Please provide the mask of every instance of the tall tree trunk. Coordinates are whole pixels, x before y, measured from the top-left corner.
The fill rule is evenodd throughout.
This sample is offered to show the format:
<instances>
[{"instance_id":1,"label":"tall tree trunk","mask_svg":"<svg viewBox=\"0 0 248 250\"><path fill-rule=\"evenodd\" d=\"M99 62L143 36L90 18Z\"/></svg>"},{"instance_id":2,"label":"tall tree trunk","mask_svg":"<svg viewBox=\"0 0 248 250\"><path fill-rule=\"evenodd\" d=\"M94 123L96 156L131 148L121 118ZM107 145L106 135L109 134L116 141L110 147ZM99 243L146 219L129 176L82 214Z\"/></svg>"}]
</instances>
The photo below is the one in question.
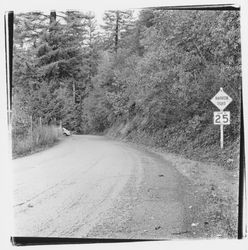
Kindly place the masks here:
<instances>
[{"instance_id":1,"label":"tall tree trunk","mask_svg":"<svg viewBox=\"0 0 248 250\"><path fill-rule=\"evenodd\" d=\"M56 20L56 11L51 11L50 14L50 25L52 25Z\"/></svg>"},{"instance_id":2,"label":"tall tree trunk","mask_svg":"<svg viewBox=\"0 0 248 250\"><path fill-rule=\"evenodd\" d=\"M76 95L75 91L76 93L75 83L74 81L72 85L73 89L73 102L75 105L76 101Z\"/></svg>"},{"instance_id":3,"label":"tall tree trunk","mask_svg":"<svg viewBox=\"0 0 248 250\"><path fill-rule=\"evenodd\" d=\"M116 13L116 20L115 35L115 49L114 47L116 54L118 49L119 35L119 21L120 17L119 12L118 10Z\"/></svg>"}]
</instances>

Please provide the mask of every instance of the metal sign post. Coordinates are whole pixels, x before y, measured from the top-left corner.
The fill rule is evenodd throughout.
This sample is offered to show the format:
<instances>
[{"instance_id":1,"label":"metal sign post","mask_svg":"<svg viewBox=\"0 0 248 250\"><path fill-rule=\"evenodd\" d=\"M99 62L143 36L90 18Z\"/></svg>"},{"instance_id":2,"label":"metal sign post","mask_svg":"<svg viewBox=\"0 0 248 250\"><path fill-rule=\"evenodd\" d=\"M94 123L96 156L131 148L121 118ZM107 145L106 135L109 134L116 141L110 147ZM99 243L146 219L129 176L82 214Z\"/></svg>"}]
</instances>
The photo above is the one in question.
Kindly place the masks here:
<instances>
[{"instance_id":1,"label":"metal sign post","mask_svg":"<svg viewBox=\"0 0 248 250\"><path fill-rule=\"evenodd\" d=\"M216 112L214 112L214 117L213 115L215 125L220 125L220 146L222 150L224 146L224 125L229 125L230 123L230 112L228 111L222 111L232 102L232 98L226 94L223 90L223 88L220 88L220 90L211 100L212 103L219 108L220 111Z\"/></svg>"},{"instance_id":2,"label":"metal sign post","mask_svg":"<svg viewBox=\"0 0 248 250\"><path fill-rule=\"evenodd\" d=\"M224 139L224 126L222 123L220 126L220 145L221 149L223 149Z\"/></svg>"}]
</instances>

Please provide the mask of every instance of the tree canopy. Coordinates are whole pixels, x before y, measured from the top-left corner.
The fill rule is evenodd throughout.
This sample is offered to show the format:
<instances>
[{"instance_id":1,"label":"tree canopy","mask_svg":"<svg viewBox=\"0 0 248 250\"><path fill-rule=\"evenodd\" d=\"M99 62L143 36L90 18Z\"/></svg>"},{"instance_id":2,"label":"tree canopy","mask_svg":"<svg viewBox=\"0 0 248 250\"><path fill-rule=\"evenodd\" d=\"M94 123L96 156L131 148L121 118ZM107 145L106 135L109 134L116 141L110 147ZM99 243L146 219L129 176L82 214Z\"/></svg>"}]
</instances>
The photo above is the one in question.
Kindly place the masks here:
<instances>
[{"instance_id":1,"label":"tree canopy","mask_svg":"<svg viewBox=\"0 0 248 250\"><path fill-rule=\"evenodd\" d=\"M39 12L33 12L15 15L14 58L14 71L13 98L14 102L13 119L16 129L24 129L30 116L36 121L40 116L45 123L61 120L64 126L78 133L101 133L120 123L130 124L130 130L142 130L149 134L160 133L171 127L186 125L184 135L187 139L193 139L196 135L212 126L212 112L216 110L209 100L214 96L221 86L234 100L229 106L232 116L231 125L227 127L226 134L231 142L239 135L241 75L241 53L239 11L164 10L156 10L148 9L141 10L138 17L134 18L132 11L106 11L103 18L104 22L101 33L96 27L96 21L93 13L82 13L77 11L53 12L46 14ZM215 137L214 133L210 133L210 137Z\"/></svg>"}]
</instances>

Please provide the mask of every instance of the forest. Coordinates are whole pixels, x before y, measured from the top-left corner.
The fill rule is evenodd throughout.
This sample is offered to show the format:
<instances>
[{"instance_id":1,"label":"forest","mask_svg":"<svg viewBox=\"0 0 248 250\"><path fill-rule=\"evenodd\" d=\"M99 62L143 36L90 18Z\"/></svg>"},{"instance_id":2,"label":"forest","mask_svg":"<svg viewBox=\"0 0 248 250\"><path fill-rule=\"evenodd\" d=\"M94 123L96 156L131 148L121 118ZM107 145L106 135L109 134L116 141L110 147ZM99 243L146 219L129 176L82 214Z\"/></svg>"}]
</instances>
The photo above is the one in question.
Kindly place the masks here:
<instances>
[{"instance_id":1,"label":"forest","mask_svg":"<svg viewBox=\"0 0 248 250\"><path fill-rule=\"evenodd\" d=\"M98 24L94 13L86 13L78 11L52 12L48 13L34 12L15 14L14 25L13 86L12 133L13 153L20 155L30 152L41 144L53 144L59 135L55 128L60 125L76 134L97 134L126 139L141 144L158 147L196 159L210 160L230 167L239 153L241 82L240 11L203 10L162 10L153 8L140 10L137 16L132 10L121 11L117 10L103 12L103 24ZM209 101L219 90L221 86L233 100L226 110L231 111L231 124L224 127L224 150L219 149L219 126L213 125L213 112L219 110Z\"/></svg>"}]
</instances>

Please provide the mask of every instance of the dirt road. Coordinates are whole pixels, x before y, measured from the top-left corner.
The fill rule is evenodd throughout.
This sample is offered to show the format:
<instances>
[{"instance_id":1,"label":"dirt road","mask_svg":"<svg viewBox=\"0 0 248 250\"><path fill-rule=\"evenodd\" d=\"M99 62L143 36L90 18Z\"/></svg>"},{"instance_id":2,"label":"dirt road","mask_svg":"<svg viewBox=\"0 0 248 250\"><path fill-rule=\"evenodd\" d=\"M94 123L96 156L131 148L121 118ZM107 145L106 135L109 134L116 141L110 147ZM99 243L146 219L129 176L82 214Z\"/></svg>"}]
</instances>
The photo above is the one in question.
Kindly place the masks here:
<instances>
[{"instance_id":1,"label":"dirt road","mask_svg":"<svg viewBox=\"0 0 248 250\"><path fill-rule=\"evenodd\" d=\"M66 237L132 238L160 238L167 239L185 237L190 237L193 220L192 205L200 201L195 194L189 181L176 170L171 163L157 154L140 149L125 143L115 141L99 136L79 136L73 135L50 149L19 159L13 160L14 188L14 204L15 236Z\"/></svg>"}]
</instances>

